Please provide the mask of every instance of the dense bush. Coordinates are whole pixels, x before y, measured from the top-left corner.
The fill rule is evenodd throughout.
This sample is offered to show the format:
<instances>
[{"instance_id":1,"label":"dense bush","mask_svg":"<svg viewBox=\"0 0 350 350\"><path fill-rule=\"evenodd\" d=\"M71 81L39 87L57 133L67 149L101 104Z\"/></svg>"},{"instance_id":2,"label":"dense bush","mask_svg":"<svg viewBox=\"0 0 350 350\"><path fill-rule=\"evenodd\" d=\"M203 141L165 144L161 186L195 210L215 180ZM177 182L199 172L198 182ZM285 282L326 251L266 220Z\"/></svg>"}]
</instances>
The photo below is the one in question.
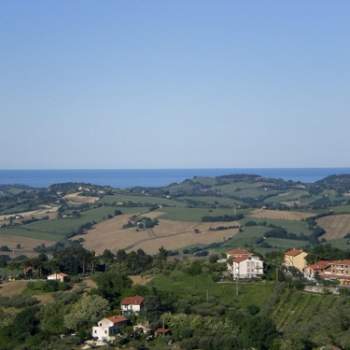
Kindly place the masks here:
<instances>
[{"instance_id":1,"label":"dense bush","mask_svg":"<svg viewBox=\"0 0 350 350\"><path fill-rule=\"evenodd\" d=\"M68 283L64 282L54 281L32 281L27 283L27 290L33 292L44 292L42 293L51 292L62 291L70 289L71 287Z\"/></svg>"}]
</instances>

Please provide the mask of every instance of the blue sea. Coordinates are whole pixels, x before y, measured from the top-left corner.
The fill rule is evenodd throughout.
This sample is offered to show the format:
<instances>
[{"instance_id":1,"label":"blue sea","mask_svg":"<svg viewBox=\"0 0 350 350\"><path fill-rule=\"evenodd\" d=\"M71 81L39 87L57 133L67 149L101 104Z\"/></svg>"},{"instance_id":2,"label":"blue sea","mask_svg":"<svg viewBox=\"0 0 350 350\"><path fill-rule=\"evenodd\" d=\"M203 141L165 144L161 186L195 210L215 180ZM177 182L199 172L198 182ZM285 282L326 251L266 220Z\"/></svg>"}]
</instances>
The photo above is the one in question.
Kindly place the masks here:
<instances>
[{"instance_id":1,"label":"blue sea","mask_svg":"<svg viewBox=\"0 0 350 350\"><path fill-rule=\"evenodd\" d=\"M180 182L186 179L196 176L217 176L231 174L255 174L267 177L279 178L310 183L334 174L350 174L350 168L264 168L227 168L223 169L181 169L123 170L0 170L0 184L21 184L36 187L46 187L50 184L68 182L79 182L90 183L100 185L107 185L118 188L124 188L136 186L141 186L154 187L166 185L176 182Z\"/></svg>"}]
</instances>

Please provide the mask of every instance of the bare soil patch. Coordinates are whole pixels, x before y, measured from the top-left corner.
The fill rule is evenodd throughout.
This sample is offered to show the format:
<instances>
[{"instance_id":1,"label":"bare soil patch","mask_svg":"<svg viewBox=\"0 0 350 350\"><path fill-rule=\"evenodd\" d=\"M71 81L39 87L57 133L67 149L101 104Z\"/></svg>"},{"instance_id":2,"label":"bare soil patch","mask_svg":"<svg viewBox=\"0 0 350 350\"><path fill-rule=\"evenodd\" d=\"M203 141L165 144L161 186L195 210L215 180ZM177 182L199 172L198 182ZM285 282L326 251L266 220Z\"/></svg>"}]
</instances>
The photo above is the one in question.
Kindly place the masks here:
<instances>
[{"instance_id":1,"label":"bare soil patch","mask_svg":"<svg viewBox=\"0 0 350 350\"><path fill-rule=\"evenodd\" d=\"M327 232L322 238L329 240L342 238L350 232L350 214L340 214L338 215L333 215L322 217L317 220L318 225L322 227Z\"/></svg>"},{"instance_id":2,"label":"bare soil patch","mask_svg":"<svg viewBox=\"0 0 350 350\"><path fill-rule=\"evenodd\" d=\"M97 254L101 254L105 249L115 250L124 249L128 251L142 249L148 253L156 253L162 246L168 250L182 248L190 245L203 244L207 244L215 242L221 242L229 238L238 233L238 228L219 231L211 231L210 228L220 226L229 226L235 224L226 222L208 223L201 223L187 222L159 219L159 224L151 229L143 230L138 230L134 228L123 229L122 226L128 222L130 215L121 215L105 221L98 224L86 234L74 237L74 239L83 238L85 246L89 249L94 250ZM145 216L150 216L157 217L161 214L158 212L146 213Z\"/></svg>"},{"instance_id":3,"label":"bare soil patch","mask_svg":"<svg viewBox=\"0 0 350 350\"><path fill-rule=\"evenodd\" d=\"M51 207L52 206L48 206L40 209L31 211L15 213L6 215L0 215L0 226L9 224L11 220L15 223L21 223L26 220L33 219L31 218L40 219L47 217L51 220L52 219L57 218L58 211L58 207L57 206Z\"/></svg>"},{"instance_id":4,"label":"bare soil patch","mask_svg":"<svg viewBox=\"0 0 350 350\"><path fill-rule=\"evenodd\" d=\"M258 209L254 209L250 214L251 217L259 219L266 219L287 220L298 220L298 221L306 219L313 216L315 214L311 213L294 211L282 210L259 209Z\"/></svg>"},{"instance_id":5,"label":"bare soil patch","mask_svg":"<svg viewBox=\"0 0 350 350\"><path fill-rule=\"evenodd\" d=\"M149 283L153 278L152 276L132 275L134 276L129 276L133 283L133 284L138 285L145 285Z\"/></svg>"},{"instance_id":6,"label":"bare soil patch","mask_svg":"<svg viewBox=\"0 0 350 350\"><path fill-rule=\"evenodd\" d=\"M84 204L92 204L99 200L99 197L91 196L82 196L80 192L75 193L67 194L64 198L66 201L75 203Z\"/></svg>"}]
</instances>

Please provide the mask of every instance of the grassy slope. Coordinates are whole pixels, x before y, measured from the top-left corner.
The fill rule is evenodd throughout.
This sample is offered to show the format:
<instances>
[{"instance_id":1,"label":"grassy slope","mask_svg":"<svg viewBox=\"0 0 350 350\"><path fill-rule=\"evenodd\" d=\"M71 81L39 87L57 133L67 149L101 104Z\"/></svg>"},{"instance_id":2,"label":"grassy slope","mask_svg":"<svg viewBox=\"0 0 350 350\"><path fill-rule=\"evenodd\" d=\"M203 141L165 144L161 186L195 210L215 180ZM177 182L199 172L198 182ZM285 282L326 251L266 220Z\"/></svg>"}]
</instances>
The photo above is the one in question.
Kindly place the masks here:
<instances>
[{"instance_id":1,"label":"grassy slope","mask_svg":"<svg viewBox=\"0 0 350 350\"><path fill-rule=\"evenodd\" d=\"M274 282L266 281L247 283L238 283L239 296L236 296L236 287L234 283L214 283L209 276L203 274L196 276L190 276L182 272L176 271L167 276L161 275L156 276L150 284L161 290L174 293L178 299L192 297L199 297L205 301L207 290L210 297L217 297L220 302L225 305L230 306L238 305L244 308L250 305L254 304L258 306L262 309L266 307L280 332L284 333L288 337L292 337L296 332L301 333L306 333L307 337L318 343L322 342L323 335L328 336L327 322L320 322L327 316L329 312L335 312L335 307L343 302L347 298L331 295L320 295L307 293L293 289L284 289L276 301L274 294ZM319 324L319 328L314 326ZM270 304L273 299L274 303Z\"/></svg>"},{"instance_id":2,"label":"grassy slope","mask_svg":"<svg viewBox=\"0 0 350 350\"><path fill-rule=\"evenodd\" d=\"M82 225L88 222L94 221L99 222L103 220L108 214L113 214L116 208L107 206L88 210L81 212L81 216L78 218L69 218L49 220L41 221L19 226L10 228L5 228L0 230L0 234L8 234L20 236L30 237L38 239L43 239L55 241L62 239L73 231L78 229Z\"/></svg>"},{"instance_id":3,"label":"grassy slope","mask_svg":"<svg viewBox=\"0 0 350 350\"><path fill-rule=\"evenodd\" d=\"M265 219L259 219L248 217L241 221L244 223L251 220L257 222L257 223L266 222L267 224L271 224L282 227L287 231L290 233L301 234L309 235L311 233L309 229L308 225L306 221L291 220L287 220Z\"/></svg>"},{"instance_id":4,"label":"grassy slope","mask_svg":"<svg viewBox=\"0 0 350 350\"><path fill-rule=\"evenodd\" d=\"M109 195L102 198L101 201L104 203L109 204L121 202L126 202L130 201L131 202L145 204L149 204L150 206L155 205L179 206L184 206L184 203L174 200L165 198L149 196L135 195L116 194L114 195Z\"/></svg>"},{"instance_id":5,"label":"grassy slope","mask_svg":"<svg viewBox=\"0 0 350 350\"><path fill-rule=\"evenodd\" d=\"M175 271L168 276L160 275L155 277L150 284L162 290L174 293L178 298L191 296L199 296L205 299L207 291L211 297L217 297L224 305L235 305L237 302L244 307L253 304L262 306L266 303L273 289L273 284L268 282L246 283L239 283L239 294L237 298L236 293L236 287L234 283L216 283L207 275L192 276L178 271Z\"/></svg>"}]
</instances>

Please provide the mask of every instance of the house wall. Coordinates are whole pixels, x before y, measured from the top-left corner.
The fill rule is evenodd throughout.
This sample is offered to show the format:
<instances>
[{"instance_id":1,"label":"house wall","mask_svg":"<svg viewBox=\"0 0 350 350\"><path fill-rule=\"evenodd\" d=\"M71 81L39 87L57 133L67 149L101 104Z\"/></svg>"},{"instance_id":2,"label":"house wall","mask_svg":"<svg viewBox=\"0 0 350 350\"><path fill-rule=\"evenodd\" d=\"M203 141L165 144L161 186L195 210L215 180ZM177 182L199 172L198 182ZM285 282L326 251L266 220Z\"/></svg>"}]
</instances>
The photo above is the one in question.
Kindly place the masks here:
<instances>
[{"instance_id":1,"label":"house wall","mask_svg":"<svg viewBox=\"0 0 350 350\"><path fill-rule=\"evenodd\" d=\"M234 279L238 278L239 279L246 279L255 278L259 277L263 275L263 261L261 260L257 257L252 257L239 263L235 262L232 263L232 265L228 264L228 269L232 275Z\"/></svg>"},{"instance_id":2,"label":"house wall","mask_svg":"<svg viewBox=\"0 0 350 350\"><path fill-rule=\"evenodd\" d=\"M113 322L107 319L104 319L98 322L98 326L93 327L92 330L92 337L97 339L101 341L108 341L112 340L114 335L117 331L117 327L114 326Z\"/></svg>"},{"instance_id":3,"label":"house wall","mask_svg":"<svg viewBox=\"0 0 350 350\"><path fill-rule=\"evenodd\" d=\"M137 313L141 311L141 305L121 305L121 310L124 312L133 312Z\"/></svg>"},{"instance_id":4,"label":"house wall","mask_svg":"<svg viewBox=\"0 0 350 350\"><path fill-rule=\"evenodd\" d=\"M64 276L58 275L49 275L47 278L47 280L53 280L57 281L64 282L64 278L65 280Z\"/></svg>"},{"instance_id":5,"label":"house wall","mask_svg":"<svg viewBox=\"0 0 350 350\"><path fill-rule=\"evenodd\" d=\"M293 267L297 269L302 272L307 265L306 259L307 253L304 252L296 256L292 256L286 255L284 257L284 265L287 267Z\"/></svg>"}]
</instances>

